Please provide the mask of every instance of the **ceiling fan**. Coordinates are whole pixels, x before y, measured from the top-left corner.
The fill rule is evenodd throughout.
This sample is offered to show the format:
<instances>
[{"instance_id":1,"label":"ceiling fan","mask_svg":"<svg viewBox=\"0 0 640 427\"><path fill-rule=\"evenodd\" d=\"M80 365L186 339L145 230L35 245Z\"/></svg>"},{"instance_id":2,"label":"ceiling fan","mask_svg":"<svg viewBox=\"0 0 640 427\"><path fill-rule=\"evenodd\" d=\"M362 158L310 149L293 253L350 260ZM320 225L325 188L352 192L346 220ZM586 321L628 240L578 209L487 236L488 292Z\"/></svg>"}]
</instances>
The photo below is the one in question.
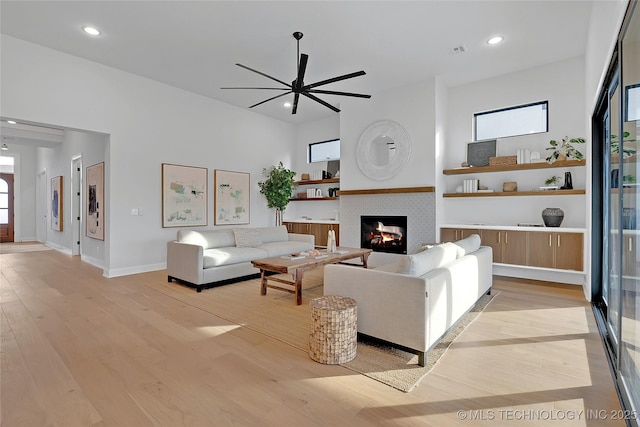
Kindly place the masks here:
<instances>
[{"instance_id":1,"label":"ceiling fan","mask_svg":"<svg viewBox=\"0 0 640 427\"><path fill-rule=\"evenodd\" d=\"M279 83L286 87L223 87L220 89L249 89L285 91L285 92L250 106L252 108L270 101L292 93L294 94L294 101L292 107L292 114L296 114L300 95L304 96L315 101L336 112L340 112L339 109L314 95L315 94L337 95L364 98L370 98L370 95L346 92L315 89L317 87L336 82L364 75L367 73L360 71L324 80L315 83L304 85L304 78L308 60L308 54L299 54L299 46L300 40L304 34L300 32L294 32L293 36L297 41L297 78L290 84L244 65L237 63L236 65L240 67L266 77Z\"/></svg>"}]
</instances>

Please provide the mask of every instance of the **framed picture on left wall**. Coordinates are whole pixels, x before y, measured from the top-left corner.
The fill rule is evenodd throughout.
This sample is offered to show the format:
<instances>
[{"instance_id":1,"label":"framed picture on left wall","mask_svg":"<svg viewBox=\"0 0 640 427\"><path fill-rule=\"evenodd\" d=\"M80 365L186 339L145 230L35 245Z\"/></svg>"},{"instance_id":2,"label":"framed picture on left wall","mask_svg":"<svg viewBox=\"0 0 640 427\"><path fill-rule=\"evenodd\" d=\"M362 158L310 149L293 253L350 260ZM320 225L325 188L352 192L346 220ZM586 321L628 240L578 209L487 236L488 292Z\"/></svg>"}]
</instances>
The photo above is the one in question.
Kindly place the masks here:
<instances>
[{"instance_id":1,"label":"framed picture on left wall","mask_svg":"<svg viewBox=\"0 0 640 427\"><path fill-rule=\"evenodd\" d=\"M58 176L51 179L51 229L58 231L63 231L63 176Z\"/></svg>"},{"instance_id":2,"label":"framed picture on left wall","mask_svg":"<svg viewBox=\"0 0 640 427\"><path fill-rule=\"evenodd\" d=\"M86 168L86 192L87 196L86 201L86 235L88 237L100 240L104 240L104 211L104 161Z\"/></svg>"}]
</instances>

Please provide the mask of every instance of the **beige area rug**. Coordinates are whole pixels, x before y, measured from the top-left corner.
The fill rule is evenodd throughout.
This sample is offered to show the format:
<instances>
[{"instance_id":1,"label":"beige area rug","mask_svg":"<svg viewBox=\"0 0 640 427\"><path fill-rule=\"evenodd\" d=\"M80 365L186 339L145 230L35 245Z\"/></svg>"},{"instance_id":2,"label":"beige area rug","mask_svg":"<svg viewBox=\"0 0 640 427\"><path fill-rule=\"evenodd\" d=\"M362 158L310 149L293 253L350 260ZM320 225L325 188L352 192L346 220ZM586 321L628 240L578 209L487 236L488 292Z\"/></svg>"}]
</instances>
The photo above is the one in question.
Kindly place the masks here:
<instances>
[{"instance_id":1,"label":"beige area rug","mask_svg":"<svg viewBox=\"0 0 640 427\"><path fill-rule=\"evenodd\" d=\"M207 289L199 293L175 283L168 283L160 291L185 303L211 313L226 320L266 335L307 352L310 320L309 303L311 299L323 295L322 268L305 272L303 283L303 300L300 306L295 305L295 295L269 288L266 296L260 296L260 279L253 279ZM356 358L342 366L402 391L409 392L431 371L441 357L464 329L475 320L497 293L483 296L474 309L464 316L436 347L427 354L427 365L423 367L417 365L418 356L381 343L359 338ZM287 275L278 275L284 279Z\"/></svg>"},{"instance_id":2,"label":"beige area rug","mask_svg":"<svg viewBox=\"0 0 640 427\"><path fill-rule=\"evenodd\" d=\"M14 242L10 243L0 243L0 254L7 254L29 252L43 251L52 250L52 249L41 243L37 242Z\"/></svg>"}]
</instances>

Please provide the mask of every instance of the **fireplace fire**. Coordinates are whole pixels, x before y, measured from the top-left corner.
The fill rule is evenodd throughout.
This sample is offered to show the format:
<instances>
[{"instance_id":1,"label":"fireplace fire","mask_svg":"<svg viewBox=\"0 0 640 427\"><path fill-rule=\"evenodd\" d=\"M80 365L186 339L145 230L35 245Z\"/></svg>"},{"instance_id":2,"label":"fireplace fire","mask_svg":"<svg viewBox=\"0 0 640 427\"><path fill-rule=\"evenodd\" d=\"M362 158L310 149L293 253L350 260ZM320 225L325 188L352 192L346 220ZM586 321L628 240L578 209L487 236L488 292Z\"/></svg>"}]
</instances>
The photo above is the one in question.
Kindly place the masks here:
<instances>
[{"instance_id":1,"label":"fireplace fire","mask_svg":"<svg viewBox=\"0 0 640 427\"><path fill-rule=\"evenodd\" d=\"M407 216L361 216L361 247L371 249L376 252L381 252L407 254L407 244L406 240L407 226Z\"/></svg>"}]
</instances>

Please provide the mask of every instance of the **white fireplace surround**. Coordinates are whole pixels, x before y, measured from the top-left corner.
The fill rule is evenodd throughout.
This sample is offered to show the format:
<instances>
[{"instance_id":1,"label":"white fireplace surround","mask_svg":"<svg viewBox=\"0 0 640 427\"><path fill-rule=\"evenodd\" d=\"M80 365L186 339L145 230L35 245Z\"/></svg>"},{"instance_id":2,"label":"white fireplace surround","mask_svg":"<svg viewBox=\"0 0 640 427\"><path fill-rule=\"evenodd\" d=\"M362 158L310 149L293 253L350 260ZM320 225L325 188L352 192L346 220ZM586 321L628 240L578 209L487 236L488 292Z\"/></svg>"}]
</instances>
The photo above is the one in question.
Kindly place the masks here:
<instances>
[{"instance_id":1,"label":"white fireplace surround","mask_svg":"<svg viewBox=\"0 0 640 427\"><path fill-rule=\"evenodd\" d=\"M407 254L416 253L423 244L435 242L436 236L435 226L436 222L435 192L398 192L397 193L363 194L340 194L340 245L350 247L360 247L361 215L381 216L407 215Z\"/></svg>"}]
</instances>

